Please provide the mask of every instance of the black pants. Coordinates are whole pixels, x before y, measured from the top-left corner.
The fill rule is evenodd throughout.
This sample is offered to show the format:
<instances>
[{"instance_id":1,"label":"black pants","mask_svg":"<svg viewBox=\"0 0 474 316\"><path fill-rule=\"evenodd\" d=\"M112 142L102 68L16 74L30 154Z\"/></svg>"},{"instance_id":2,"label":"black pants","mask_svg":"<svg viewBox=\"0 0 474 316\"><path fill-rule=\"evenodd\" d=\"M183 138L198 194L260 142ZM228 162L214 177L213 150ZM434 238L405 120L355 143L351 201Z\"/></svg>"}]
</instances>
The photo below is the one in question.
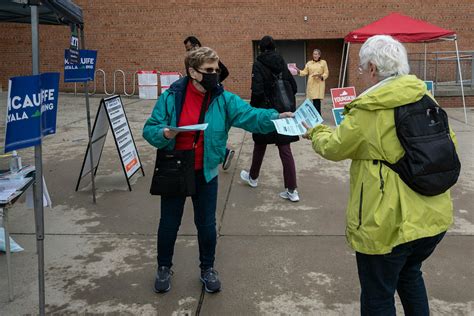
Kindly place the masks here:
<instances>
[{"instance_id":1,"label":"black pants","mask_svg":"<svg viewBox=\"0 0 474 316\"><path fill-rule=\"evenodd\" d=\"M205 179L202 171L196 171L196 194L191 197L194 208L194 220L197 230L198 235L199 255L201 269L206 270L214 265L217 236L216 231L216 207L218 187L218 178L217 176L207 183ZM157 245L158 251L158 266L164 266L171 267L175 243L183 214L186 197L171 197L161 196L161 216L158 231Z\"/></svg>"},{"instance_id":2,"label":"black pants","mask_svg":"<svg viewBox=\"0 0 474 316\"><path fill-rule=\"evenodd\" d=\"M322 115L321 110L321 99L313 99L312 102L313 100L313 104L318 112L319 112L320 115Z\"/></svg>"},{"instance_id":3,"label":"black pants","mask_svg":"<svg viewBox=\"0 0 474 316\"><path fill-rule=\"evenodd\" d=\"M427 294L421 270L422 262L432 254L437 245L445 235L444 232L435 236L420 239L396 246L391 253L383 255L368 255L356 252L356 256L359 278L361 286L361 294L360 299L362 316L396 316L394 296L396 290L397 291L403 306L404 312L406 316L429 316L429 308Z\"/></svg>"}]
</instances>

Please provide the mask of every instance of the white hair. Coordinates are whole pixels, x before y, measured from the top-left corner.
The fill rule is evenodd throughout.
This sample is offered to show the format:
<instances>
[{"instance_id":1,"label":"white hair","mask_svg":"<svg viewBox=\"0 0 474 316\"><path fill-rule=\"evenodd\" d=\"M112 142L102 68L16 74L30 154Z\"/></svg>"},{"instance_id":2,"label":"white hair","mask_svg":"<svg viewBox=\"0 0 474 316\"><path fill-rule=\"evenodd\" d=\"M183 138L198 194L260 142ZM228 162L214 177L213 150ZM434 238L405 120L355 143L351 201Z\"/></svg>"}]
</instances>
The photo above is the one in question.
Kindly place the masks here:
<instances>
[{"instance_id":1,"label":"white hair","mask_svg":"<svg viewBox=\"0 0 474 316\"><path fill-rule=\"evenodd\" d=\"M377 70L377 74L381 77L388 77L396 75L404 75L408 74L410 69L408 62L407 52L405 48L401 43L390 36L386 35L376 35L367 39L359 51L360 65L363 69L367 69L369 62L376 66Z\"/></svg>"}]
</instances>

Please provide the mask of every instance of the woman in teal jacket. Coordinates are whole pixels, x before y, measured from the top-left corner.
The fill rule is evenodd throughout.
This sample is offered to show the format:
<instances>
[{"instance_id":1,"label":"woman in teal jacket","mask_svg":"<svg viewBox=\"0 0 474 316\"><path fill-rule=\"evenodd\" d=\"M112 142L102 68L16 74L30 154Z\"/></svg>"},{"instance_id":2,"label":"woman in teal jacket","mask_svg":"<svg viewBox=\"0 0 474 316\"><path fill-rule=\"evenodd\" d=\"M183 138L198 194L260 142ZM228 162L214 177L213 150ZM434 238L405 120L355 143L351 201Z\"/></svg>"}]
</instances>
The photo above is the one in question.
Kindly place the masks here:
<instances>
[{"instance_id":1,"label":"woman in teal jacket","mask_svg":"<svg viewBox=\"0 0 474 316\"><path fill-rule=\"evenodd\" d=\"M192 196L194 211L194 219L197 230L200 256L201 279L207 292L213 293L219 291L221 286L217 273L214 269L216 239L216 221L215 216L218 184L217 180L218 166L224 161L228 132L232 126L239 127L254 133L266 134L275 130L272 120L292 116L292 113L279 113L272 109L257 109L252 107L238 96L224 90L218 82L219 69L218 64L219 59L214 50L204 47L188 52L185 61L187 76L177 81L161 95L143 130L143 137L152 145L159 149L167 150L178 149L191 149L193 145L194 132L186 132L178 133L170 130L169 127L197 124L204 97L209 97L207 110L203 121L208 124L207 130L200 134L195 150L196 194ZM183 212L186 197L161 196L161 214L158 232L158 269L155 280L155 292L168 292L171 286L171 270L174 247Z\"/></svg>"}]
</instances>

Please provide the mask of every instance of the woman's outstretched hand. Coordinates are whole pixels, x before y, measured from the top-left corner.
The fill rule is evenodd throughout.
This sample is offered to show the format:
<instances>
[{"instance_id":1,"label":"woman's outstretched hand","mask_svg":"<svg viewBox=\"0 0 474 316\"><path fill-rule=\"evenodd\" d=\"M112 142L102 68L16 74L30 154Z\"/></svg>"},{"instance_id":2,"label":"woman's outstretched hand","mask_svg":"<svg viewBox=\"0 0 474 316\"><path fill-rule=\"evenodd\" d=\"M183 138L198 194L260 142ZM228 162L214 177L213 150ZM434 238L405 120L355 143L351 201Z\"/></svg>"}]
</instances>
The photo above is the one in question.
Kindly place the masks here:
<instances>
[{"instance_id":1,"label":"woman's outstretched hand","mask_svg":"<svg viewBox=\"0 0 474 316\"><path fill-rule=\"evenodd\" d=\"M279 116L280 120L282 118L285 118L294 117L294 113L292 112L282 112L284 113L280 113Z\"/></svg>"}]
</instances>

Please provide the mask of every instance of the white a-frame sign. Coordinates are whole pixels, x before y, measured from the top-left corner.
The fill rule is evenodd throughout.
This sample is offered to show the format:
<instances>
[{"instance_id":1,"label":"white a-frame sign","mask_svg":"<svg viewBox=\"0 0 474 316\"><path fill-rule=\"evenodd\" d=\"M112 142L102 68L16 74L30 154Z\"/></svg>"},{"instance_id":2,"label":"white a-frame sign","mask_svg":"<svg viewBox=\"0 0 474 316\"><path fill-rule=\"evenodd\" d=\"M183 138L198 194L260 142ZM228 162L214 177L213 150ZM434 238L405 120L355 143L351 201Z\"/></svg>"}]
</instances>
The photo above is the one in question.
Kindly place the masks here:
<instances>
[{"instance_id":1,"label":"white a-frame sign","mask_svg":"<svg viewBox=\"0 0 474 316\"><path fill-rule=\"evenodd\" d=\"M137 171L141 170L143 175L145 175L128 121L120 96L116 95L108 98L103 98L100 103L92 131L91 145L88 145L82 166L80 175L76 187L77 192L82 178L91 172L90 154L91 146L93 151L93 168L94 175L96 174L110 124L121 162L129 190L131 191L130 179Z\"/></svg>"}]
</instances>

